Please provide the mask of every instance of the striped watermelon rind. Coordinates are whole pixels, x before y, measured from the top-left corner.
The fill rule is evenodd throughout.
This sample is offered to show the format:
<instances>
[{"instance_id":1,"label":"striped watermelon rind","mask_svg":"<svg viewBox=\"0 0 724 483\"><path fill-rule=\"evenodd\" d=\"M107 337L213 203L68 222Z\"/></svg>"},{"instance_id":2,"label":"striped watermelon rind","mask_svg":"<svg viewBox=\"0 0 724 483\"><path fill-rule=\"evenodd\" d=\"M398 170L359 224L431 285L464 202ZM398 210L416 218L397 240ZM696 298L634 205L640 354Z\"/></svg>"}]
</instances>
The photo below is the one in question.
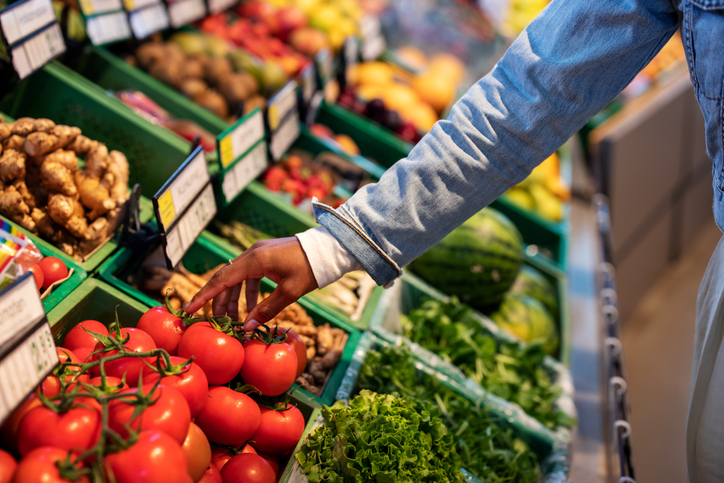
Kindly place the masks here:
<instances>
[{"instance_id":1,"label":"striped watermelon rind","mask_svg":"<svg viewBox=\"0 0 724 483\"><path fill-rule=\"evenodd\" d=\"M454 230L440 242L410 264L410 269L428 283L446 294L458 296L464 303L485 311L497 307L514 282L523 261L523 241L522 236L513 223L501 213L491 208L485 208Z\"/></svg>"},{"instance_id":2,"label":"striped watermelon rind","mask_svg":"<svg viewBox=\"0 0 724 483\"><path fill-rule=\"evenodd\" d=\"M559 335L555 322L544 305L535 298L519 293L509 292L504 298L497 311L490 316L497 326L526 343L535 342L541 342L545 352L550 355L555 355L559 344Z\"/></svg>"},{"instance_id":3,"label":"striped watermelon rind","mask_svg":"<svg viewBox=\"0 0 724 483\"><path fill-rule=\"evenodd\" d=\"M556 290L551 282L538 270L525 264L521 268L510 290L511 293L520 293L531 297L541 302L545 307L553 318L557 320L558 311L559 310Z\"/></svg>"}]
</instances>

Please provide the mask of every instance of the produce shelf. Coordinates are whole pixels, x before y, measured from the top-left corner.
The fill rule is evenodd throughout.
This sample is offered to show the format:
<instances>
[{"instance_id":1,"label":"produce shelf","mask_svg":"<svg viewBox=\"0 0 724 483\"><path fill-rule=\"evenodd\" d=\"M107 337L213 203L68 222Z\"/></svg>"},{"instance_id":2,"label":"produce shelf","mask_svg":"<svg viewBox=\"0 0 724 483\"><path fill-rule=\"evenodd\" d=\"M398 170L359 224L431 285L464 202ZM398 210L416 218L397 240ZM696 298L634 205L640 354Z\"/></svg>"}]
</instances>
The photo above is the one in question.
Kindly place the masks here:
<instances>
[{"instance_id":1,"label":"produce shelf","mask_svg":"<svg viewBox=\"0 0 724 483\"><path fill-rule=\"evenodd\" d=\"M304 297L297 302L305 309L316 325L328 323L332 326L344 330L349 336L340 360L329 376L321 396L317 396L302 388L298 389L296 393L301 394L313 401L317 405L333 403L335 393L353 353L360 336L360 332L352 326L323 310ZM129 277L138 272L145 258L157 247L155 246L139 257L138 253L125 248L121 249L108 260L99 270L100 277L128 297L132 298L145 307L151 307L161 305L158 301L130 284ZM184 267L193 273L202 273L228 261L236 256L202 235L190 248L182 260ZM262 279L261 291L267 292L272 291L276 285L266 279Z\"/></svg>"}]
</instances>

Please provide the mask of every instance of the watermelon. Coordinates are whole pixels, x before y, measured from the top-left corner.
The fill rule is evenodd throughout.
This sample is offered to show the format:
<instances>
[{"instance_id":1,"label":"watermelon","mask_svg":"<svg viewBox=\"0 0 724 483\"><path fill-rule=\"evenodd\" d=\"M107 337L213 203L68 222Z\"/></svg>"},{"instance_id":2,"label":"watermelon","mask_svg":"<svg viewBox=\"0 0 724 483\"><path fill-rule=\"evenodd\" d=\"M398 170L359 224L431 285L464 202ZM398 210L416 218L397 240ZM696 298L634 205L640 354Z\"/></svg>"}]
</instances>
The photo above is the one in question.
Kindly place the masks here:
<instances>
[{"instance_id":1,"label":"watermelon","mask_svg":"<svg viewBox=\"0 0 724 483\"><path fill-rule=\"evenodd\" d=\"M520 270L510 290L513 293L518 293L527 295L541 302L545 307L553 318L557 320L558 310L558 302L555 289L552 283L539 271L531 266L524 265Z\"/></svg>"},{"instance_id":2,"label":"watermelon","mask_svg":"<svg viewBox=\"0 0 724 483\"><path fill-rule=\"evenodd\" d=\"M507 293L497 312L490 316L498 327L524 342L541 342L546 354L555 355L559 342L558 330L553 319L541 302L529 296L518 293Z\"/></svg>"},{"instance_id":3,"label":"watermelon","mask_svg":"<svg viewBox=\"0 0 724 483\"><path fill-rule=\"evenodd\" d=\"M429 284L447 294L458 296L462 302L484 311L496 307L501 301L514 282L523 260L523 241L522 236L513 223L501 213L491 208L485 208L454 230L439 243L411 263L410 269Z\"/></svg>"}]
</instances>

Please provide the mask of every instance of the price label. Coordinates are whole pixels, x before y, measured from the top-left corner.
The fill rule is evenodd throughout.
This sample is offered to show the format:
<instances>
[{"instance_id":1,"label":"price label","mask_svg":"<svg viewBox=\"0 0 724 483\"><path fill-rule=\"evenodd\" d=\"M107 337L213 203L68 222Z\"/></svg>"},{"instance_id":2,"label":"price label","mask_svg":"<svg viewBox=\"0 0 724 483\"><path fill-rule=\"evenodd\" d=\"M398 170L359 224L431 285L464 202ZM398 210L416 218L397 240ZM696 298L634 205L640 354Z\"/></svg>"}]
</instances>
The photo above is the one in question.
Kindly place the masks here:
<instances>
[{"instance_id":1,"label":"price label","mask_svg":"<svg viewBox=\"0 0 724 483\"><path fill-rule=\"evenodd\" d=\"M296 82L291 81L269 100L267 111L268 124L270 132L270 152L274 161L278 161L299 136L299 114L296 96Z\"/></svg>"},{"instance_id":2,"label":"price label","mask_svg":"<svg viewBox=\"0 0 724 483\"><path fill-rule=\"evenodd\" d=\"M316 76L316 71L313 63L309 63L302 71L300 75L302 82L302 99L304 106L308 106L311 101L313 95L316 90L317 83Z\"/></svg>"},{"instance_id":3,"label":"price label","mask_svg":"<svg viewBox=\"0 0 724 483\"><path fill-rule=\"evenodd\" d=\"M80 0L79 3L82 13L87 16L97 14L112 12L123 9L123 6L121 0Z\"/></svg>"},{"instance_id":4,"label":"price label","mask_svg":"<svg viewBox=\"0 0 724 483\"><path fill-rule=\"evenodd\" d=\"M139 10L152 5L163 5L161 0L123 0L123 3L126 10L130 12L132 11Z\"/></svg>"},{"instance_id":5,"label":"price label","mask_svg":"<svg viewBox=\"0 0 724 483\"><path fill-rule=\"evenodd\" d=\"M264 138L264 122L262 112L257 108L221 134L218 139L217 144L219 151L219 157L222 169L227 168L238 158L245 153L254 145L259 141Z\"/></svg>"},{"instance_id":6,"label":"price label","mask_svg":"<svg viewBox=\"0 0 724 483\"><path fill-rule=\"evenodd\" d=\"M168 8L171 24L175 29L191 23L206 16L206 7L203 0L176 0L168 3Z\"/></svg>"},{"instance_id":7,"label":"price label","mask_svg":"<svg viewBox=\"0 0 724 483\"><path fill-rule=\"evenodd\" d=\"M315 58L315 62L321 87L325 85L334 78L334 59L329 49L325 48L319 51Z\"/></svg>"},{"instance_id":8,"label":"price label","mask_svg":"<svg viewBox=\"0 0 724 483\"><path fill-rule=\"evenodd\" d=\"M263 172L268 167L267 150L266 143L262 140L227 171L224 175L222 184L222 188L226 203L231 203L246 186Z\"/></svg>"},{"instance_id":9,"label":"price label","mask_svg":"<svg viewBox=\"0 0 724 483\"><path fill-rule=\"evenodd\" d=\"M169 27L169 18L165 7L162 3L157 3L138 10L134 10L129 13L129 19L134 36L138 39L142 39L147 37L152 34L165 29Z\"/></svg>"},{"instance_id":10,"label":"price label","mask_svg":"<svg viewBox=\"0 0 724 483\"><path fill-rule=\"evenodd\" d=\"M208 7L210 14L215 14L223 12L229 9L237 4L238 0L208 0Z\"/></svg>"},{"instance_id":11,"label":"price label","mask_svg":"<svg viewBox=\"0 0 724 483\"><path fill-rule=\"evenodd\" d=\"M199 145L156 194L153 198L154 210L162 236L167 262L169 269L173 269L186 251L216 213L216 205L214 200L210 177L203 149Z\"/></svg>"},{"instance_id":12,"label":"price label","mask_svg":"<svg viewBox=\"0 0 724 483\"><path fill-rule=\"evenodd\" d=\"M362 41L360 50L361 56L364 61L372 61L380 57L386 48L386 42L382 32L381 24L378 17L374 16L364 16L360 22L360 26Z\"/></svg>"},{"instance_id":13,"label":"price label","mask_svg":"<svg viewBox=\"0 0 724 483\"><path fill-rule=\"evenodd\" d=\"M11 48L11 54L14 68L21 79L26 77L33 72L64 52L66 49L60 27L56 22L34 36L16 46Z\"/></svg>"},{"instance_id":14,"label":"price label","mask_svg":"<svg viewBox=\"0 0 724 483\"><path fill-rule=\"evenodd\" d=\"M122 11L106 14L86 18L86 27L89 37L94 45L101 45L130 38L132 34L127 14Z\"/></svg>"},{"instance_id":15,"label":"price label","mask_svg":"<svg viewBox=\"0 0 724 483\"><path fill-rule=\"evenodd\" d=\"M7 41L11 46L20 40L56 22L54 11L52 5L51 0L27 0L19 2L13 4L0 11L0 25Z\"/></svg>"},{"instance_id":16,"label":"price label","mask_svg":"<svg viewBox=\"0 0 724 483\"><path fill-rule=\"evenodd\" d=\"M343 55L345 71L354 66L358 63L359 53L359 43L357 38L353 36L349 36L345 38L343 46Z\"/></svg>"},{"instance_id":17,"label":"price label","mask_svg":"<svg viewBox=\"0 0 724 483\"><path fill-rule=\"evenodd\" d=\"M4 290L0 296L0 421L4 419L52 370L59 362L43 306L36 287L32 273L27 273Z\"/></svg>"}]
</instances>

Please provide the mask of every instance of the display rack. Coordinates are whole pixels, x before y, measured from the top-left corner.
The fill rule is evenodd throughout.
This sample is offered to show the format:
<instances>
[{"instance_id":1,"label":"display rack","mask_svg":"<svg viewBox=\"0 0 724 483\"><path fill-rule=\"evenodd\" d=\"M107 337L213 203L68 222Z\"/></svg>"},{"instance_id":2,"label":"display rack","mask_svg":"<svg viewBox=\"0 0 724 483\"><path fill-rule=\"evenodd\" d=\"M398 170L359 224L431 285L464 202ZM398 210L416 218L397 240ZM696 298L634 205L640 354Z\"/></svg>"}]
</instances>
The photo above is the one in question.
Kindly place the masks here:
<instances>
[{"instance_id":1,"label":"display rack","mask_svg":"<svg viewBox=\"0 0 724 483\"><path fill-rule=\"evenodd\" d=\"M608 404L604 411L604 433L607 446L607 464L610 481L635 483L635 475L631 437L632 430L629 420L630 409L628 404L622 345L620 339L620 329L615 277L615 268L612 262L612 236L607 196L598 193L594 198L600 237L601 257L597 271L597 291L604 334L602 352L605 387L603 389Z\"/></svg>"}]
</instances>

